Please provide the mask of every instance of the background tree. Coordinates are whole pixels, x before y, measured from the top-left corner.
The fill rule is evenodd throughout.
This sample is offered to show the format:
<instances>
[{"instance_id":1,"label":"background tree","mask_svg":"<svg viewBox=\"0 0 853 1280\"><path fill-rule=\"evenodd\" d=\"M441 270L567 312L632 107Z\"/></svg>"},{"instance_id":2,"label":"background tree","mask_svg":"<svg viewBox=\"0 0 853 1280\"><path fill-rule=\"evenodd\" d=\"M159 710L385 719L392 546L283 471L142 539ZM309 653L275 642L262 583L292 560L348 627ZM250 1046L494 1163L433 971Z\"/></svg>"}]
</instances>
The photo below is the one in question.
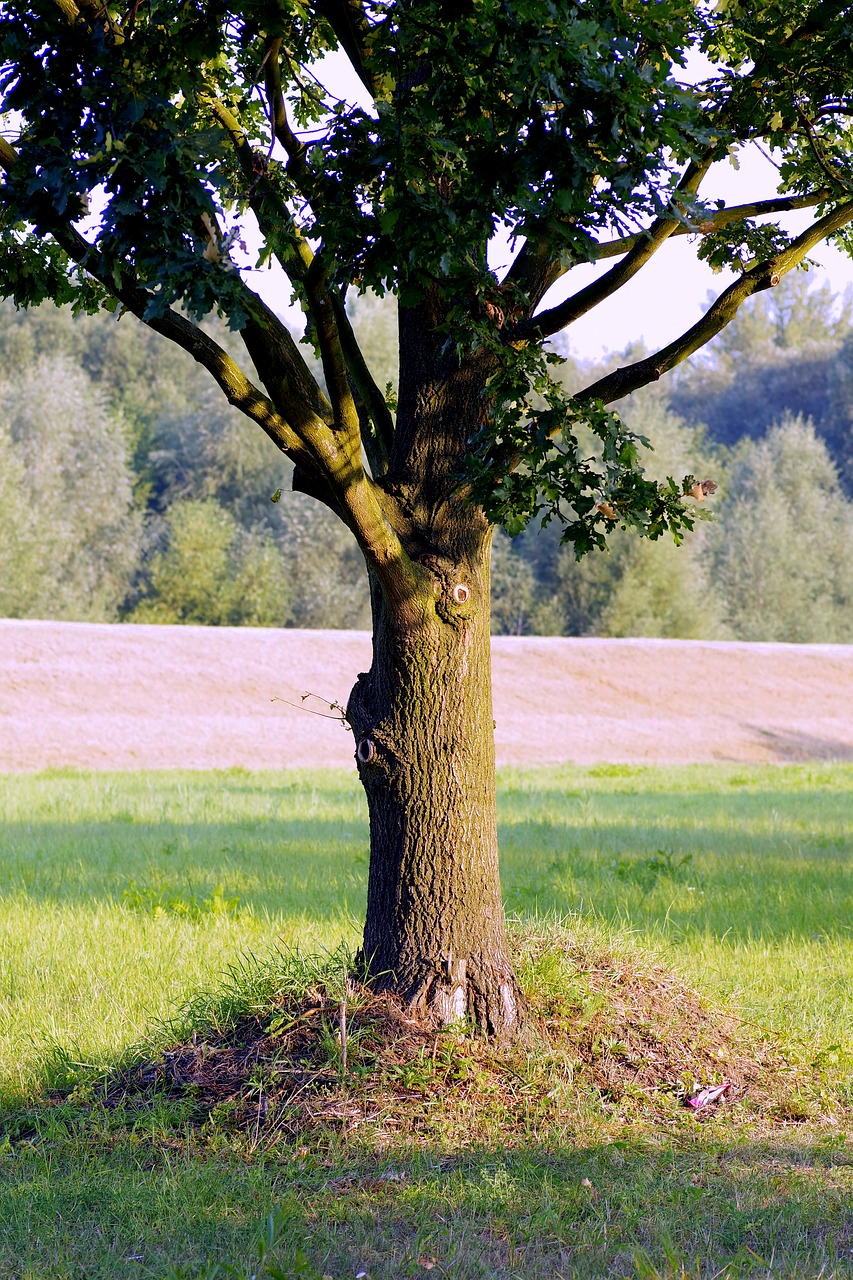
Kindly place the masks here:
<instances>
[{"instance_id":1,"label":"background tree","mask_svg":"<svg viewBox=\"0 0 853 1280\"><path fill-rule=\"evenodd\" d=\"M49 296L84 308L121 307L193 355L237 409L254 420L294 463L294 486L331 510L352 533L368 565L375 655L347 705L370 814L371 854L363 960L371 977L445 1020L466 1012L494 1032L511 1032L521 1017L521 997L507 954L497 867L489 658L489 549L495 522L516 533L535 517L557 520L580 556L623 525L652 538L690 526L694 475L660 484L643 476L637 439L606 406L665 374L718 333L749 297L774 286L825 236L844 237L853 212L848 172L851 6L838 0L698 6L691 0L561 0L487 0L455 6L440 0L288 0L239 6L159 0L129 7L92 0L6 0L2 32L3 92L15 144L0 141L3 221L0 274L4 292L25 305ZM555 379L543 342L632 279L674 234L699 230L708 260L734 262L741 272L696 325L664 347L569 393ZM325 379L322 388L291 336L239 271L239 225L250 212L301 301ZM730 209L699 191L715 160L758 136L780 151L782 195ZM391 400L372 377L345 310L347 288L398 295L399 387ZM320 88L311 64L335 46L349 57L370 105L336 100ZM548 291L578 263L617 258L595 282L550 305ZM197 321L217 309L239 334L259 380ZM515 258L501 280L489 267L486 247L500 224L515 244ZM797 237L755 217L814 206L814 222ZM689 50L704 52L718 68L698 86L681 73Z\"/></svg>"},{"instance_id":2,"label":"background tree","mask_svg":"<svg viewBox=\"0 0 853 1280\"><path fill-rule=\"evenodd\" d=\"M281 561L271 536L257 530L246 531L214 498L201 501L189 499L173 504L166 521L166 547L152 556L147 569L149 584L146 594L131 616L134 622L191 623L210 625L282 625L289 612L289 592Z\"/></svg>"},{"instance_id":3,"label":"background tree","mask_svg":"<svg viewBox=\"0 0 853 1280\"><path fill-rule=\"evenodd\" d=\"M133 506L130 434L127 423L114 413L87 376L64 358L41 358L0 382L0 615L10 617L51 617L82 621L116 621L140 555L141 521Z\"/></svg>"},{"instance_id":4,"label":"background tree","mask_svg":"<svg viewBox=\"0 0 853 1280\"><path fill-rule=\"evenodd\" d=\"M827 283L811 289L809 274L800 272L783 279L773 291L751 298L713 344L713 350L704 353L677 380L669 396L672 409L687 421L705 424L713 440L730 446L744 437L760 438L786 414L811 420L846 477L846 461L850 454L850 409L852 401L845 372L845 343L849 344L852 299L849 292L839 299ZM853 496L853 471L846 491Z\"/></svg>"},{"instance_id":5,"label":"background tree","mask_svg":"<svg viewBox=\"0 0 853 1280\"><path fill-rule=\"evenodd\" d=\"M675 638L717 638L727 633L721 621L723 604L709 571L707 526L700 525L681 548L669 540L638 540L622 529L614 530L605 549L596 548L580 561L553 540L531 552L538 566L540 597L530 610L532 624L566 634L610 636L659 636ZM648 475L664 484L668 475L683 474L689 466L722 479L724 464L721 451L708 444L702 431L688 426L668 410L664 391L659 387L643 389L626 401L623 413L626 423L649 440L654 450L648 461Z\"/></svg>"},{"instance_id":6,"label":"background tree","mask_svg":"<svg viewBox=\"0 0 853 1280\"><path fill-rule=\"evenodd\" d=\"M756 442L742 442L721 509L720 526L712 531L713 577L720 585L730 630L741 640L814 641L849 643L853 628L853 504L846 501L824 442L817 437L812 425L789 417Z\"/></svg>"},{"instance_id":7,"label":"background tree","mask_svg":"<svg viewBox=\"0 0 853 1280\"><path fill-rule=\"evenodd\" d=\"M498 529L492 543L491 566L491 625L493 634L522 635L530 633L535 627L534 611L536 588L536 577L531 563L503 532Z\"/></svg>"},{"instance_id":8,"label":"background tree","mask_svg":"<svg viewBox=\"0 0 853 1280\"><path fill-rule=\"evenodd\" d=\"M853 333L848 332L842 343L831 372L831 411L835 429L831 433L821 432L830 449L835 463L838 467L842 484L848 496L853 496Z\"/></svg>"}]
</instances>

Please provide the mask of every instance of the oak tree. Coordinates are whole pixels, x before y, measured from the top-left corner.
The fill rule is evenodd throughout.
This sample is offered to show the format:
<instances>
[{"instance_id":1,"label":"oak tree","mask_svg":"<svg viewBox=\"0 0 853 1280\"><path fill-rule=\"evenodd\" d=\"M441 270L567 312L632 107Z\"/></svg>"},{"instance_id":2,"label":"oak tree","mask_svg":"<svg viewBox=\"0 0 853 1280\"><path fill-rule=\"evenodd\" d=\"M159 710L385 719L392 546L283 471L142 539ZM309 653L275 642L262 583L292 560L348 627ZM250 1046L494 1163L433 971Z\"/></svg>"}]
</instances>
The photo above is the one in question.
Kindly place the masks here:
<instances>
[{"instance_id":1,"label":"oak tree","mask_svg":"<svg viewBox=\"0 0 853 1280\"><path fill-rule=\"evenodd\" d=\"M653 483L641 468L642 443L607 406L664 374L720 332L748 297L773 286L827 236L848 244L853 192L848 163L853 5L836 0L561 0L157 0L3 0L0 289L23 306L48 298L80 308L120 308L192 354L224 393L294 461L294 486L331 509L351 532L366 560L372 595L374 641L372 669L359 677L347 707L370 813L371 855L363 957L375 981L445 1021L466 1013L491 1032L511 1033L522 1016L522 998L508 957L498 876L489 651L489 546L496 523L515 534L533 519L557 520L579 556L623 525L652 538L690 528L702 490L694 476ZM695 325L658 350L568 393L554 375L547 340L626 284L675 238L688 234L711 265L735 265L738 274ZM350 325L344 299L350 289L396 293L399 309L399 387L393 396L376 384ZM287 328L257 294L238 247L249 217L301 301L324 378L318 381ZM758 139L779 163L779 193L726 207L713 192L713 162ZM350 60L365 96L351 103L323 87L322 57L337 48ZM226 316L252 362L243 367L198 322L210 310ZM793 208L814 210L806 231L786 233L778 217ZM591 284L571 289L572 270L588 262L611 263ZM508 270L490 266L489 246L499 234L510 247Z\"/></svg>"}]
</instances>

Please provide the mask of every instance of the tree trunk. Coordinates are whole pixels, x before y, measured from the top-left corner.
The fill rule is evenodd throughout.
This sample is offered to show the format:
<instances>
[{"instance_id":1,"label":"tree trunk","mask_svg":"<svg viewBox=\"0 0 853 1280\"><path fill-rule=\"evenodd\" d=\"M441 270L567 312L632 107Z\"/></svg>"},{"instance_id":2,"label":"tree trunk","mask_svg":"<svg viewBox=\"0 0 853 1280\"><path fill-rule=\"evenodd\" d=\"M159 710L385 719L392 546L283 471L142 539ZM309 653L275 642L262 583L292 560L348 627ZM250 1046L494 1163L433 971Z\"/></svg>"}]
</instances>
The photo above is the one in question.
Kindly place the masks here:
<instances>
[{"instance_id":1,"label":"tree trunk","mask_svg":"<svg viewBox=\"0 0 853 1280\"><path fill-rule=\"evenodd\" d=\"M452 562L423 556L425 587L417 607L418 624L413 627L411 601L402 620L377 588L374 592L374 641L372 670L358 678L347 711L356 736L358 767L369 805L371 849L363 960L375 988L395 990L417 1012L447 1024L466 1015L488 1033L506 1037L519 1029L523 1000L508 957L498 867L489 620L489 534L484 530L474 555Z\"/></svg>"}]
</instances>

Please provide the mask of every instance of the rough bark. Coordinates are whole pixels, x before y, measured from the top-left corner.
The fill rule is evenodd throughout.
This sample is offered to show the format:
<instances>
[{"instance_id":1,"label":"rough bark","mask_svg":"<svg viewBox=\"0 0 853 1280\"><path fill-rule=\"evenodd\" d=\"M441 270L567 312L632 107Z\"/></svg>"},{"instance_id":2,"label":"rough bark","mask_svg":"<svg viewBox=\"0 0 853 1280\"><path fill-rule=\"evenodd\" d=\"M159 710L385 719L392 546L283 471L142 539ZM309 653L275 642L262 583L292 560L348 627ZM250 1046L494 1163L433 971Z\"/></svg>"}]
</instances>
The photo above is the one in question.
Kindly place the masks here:
<instances>
[{"instance_id":1,"label":"rough bark","mask_svg":"<svg viewBox=\"0 0 853 1280\"><path fill-rule=\"evenodd\" d=\"M358 767L369 805L371 852L363 959L374 986L400 993L415 1011L446 1024L466 1015L490 1035L510 1036L521 1024L523 1000L508 957L498 869L489 632L489 535L485 530L474 555L452 562L429 555L421 561L429 588L423 592L420 624L398 618L378 590L374 594L374 648L371 672L360 675L347 710L356 735Z\"/></svg>"}]
</instances>

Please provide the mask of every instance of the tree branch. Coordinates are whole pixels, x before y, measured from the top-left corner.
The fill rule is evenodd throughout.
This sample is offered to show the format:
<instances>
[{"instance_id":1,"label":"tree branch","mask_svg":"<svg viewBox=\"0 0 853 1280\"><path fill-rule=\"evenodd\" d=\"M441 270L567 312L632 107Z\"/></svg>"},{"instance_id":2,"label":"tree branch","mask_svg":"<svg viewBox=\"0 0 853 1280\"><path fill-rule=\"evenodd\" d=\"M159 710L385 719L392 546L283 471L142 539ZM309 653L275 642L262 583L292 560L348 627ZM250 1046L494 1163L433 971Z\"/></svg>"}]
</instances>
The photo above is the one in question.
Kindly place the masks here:
<instances>
[{"instance_id":1,"label":"tree branch","mask_svg":"<svg viewBox=\"0 0 853 1280\"><path fill-rule=\"evenodd\" d=\"M241 297L248 319L240 334L276 406L292 423L297 432L303 427L310 428L313 419L321 419L329 425L333 423L333 411L287 327L264 301L240 279Z\"/></svg>"},{"instance_id":2,"label":"tree branch","mask_svg":"<svg viewBox=\"0 0 853 1280\"><path fill-rule=\"evenodd\" d=\"M145 316L152 297L147 290L125 279L117 284L111 271L99 263L99 255L92 245L70 227L49 227L50 233L71 259L104 285L129 311L149 327L185 350L210 373L231 404L260 425L266 433L295 463L310 467L313 462L305 441L269 398L248 379L237 364L218 343L195 324L169 307L161 316Z\"/></svg>"},{"instance_id":3,"label":"tree branch","mask_svg":"<svg viewBox=\"0 0 853 1280\"><path fill-rule=\"evenodd\" d=\"M625 253L638 255L619 270L607 276L607 284L600 280L561 305L563 309L540 315L538 324L530 324L530 335L540 337L557 332L611 293L640 269L651 254L638 249L638 241L653 242L651 252L672 234L688 234L694 229L676 221L676 229L666 232L664 224L670 220L658 218L649 229L637 236L623 237L598 247L591 246L590 261ZM552 222L553 232L549 235L547 220L543 220L543 233L534 236L522 247L505 280L504 285L519 284L532 301L534 310L548 289L579 261L563 265L554 255L557 221ZM761 83L756 67L736 85L734 97L724 104L717 116L716 125L721 126L737 101L742 101L756 80ZM726 211L715 225L723 225L736 217L753 216L805 206L757 202L752 213L747 205L738 212ZM781 43L788 43L804 38L811 28L803 27ZM710 147L701 161L703 176L713 152ZM830 181L843 183L843 178L829 168ZM816 151L815 141L809 133L810 146ZM818 157L818 162L827 171L827 165ZM814 30L822 29L823 18ZM817 8L834 8L829 4ZM734 140L741 136L735 131Z\"/></svg>"},{"instance_id":4,"label":"tree branch","mask_svg":"<svg viewBox=\"0 0 853 1280\"><path fill-rule=\"evenodd\" d=\"M289 209L282 201L276 201L278 214L287 218L290 241L286 251L282 252L281 238L272 233L271 242L284 270L300 282L308 299L315 322L319 347L336 426L360 436L360 426L357 410L347 376L346 361L342 351L325 270L319 257L315 255L296 227ZM235 114L212 95L206 94L203 100L230 138L243 172L250 181L250 202L264 234L269 235L272 231L265 201L267 186L262 172L258 174L255 154Z\"/></svg>"},{"instance_id":5,"label":"tree branch","mask_svg":"<svg viewBox=\"0 0 853 1280\"><path fill-rule=\"evenodd\" d=\"M59 10L66 22L70 25L77 21L81 18L81 11L73 0L54 0L55 5Z\"/></svg>"},{"instance_id":6,"label":"tree branch","mask_svg":"<svg viewBox=\"0 0 853 1280\"><path fill-rule=\"evenodd\" d=\"M547 337L565 328L624 285L642 268L657 249L670 237L691 234L703 235L741 219L814 206L830 196L830 191L824 188L804 196L773 198L723 209L704 216L698 225L690 225L670 219L660 219L646 232L606 244L598 257L602 258L626 251L625 261L558 305L519 325L519 336Z\"/></svg>"},{"instance_id":7,"label":"tree branch","mask_svg":"<svg viewBox=\"0 0 853 1280\"><path fill-rule=\"evenodd\" d=\"M525 258L525 248L520 252L504 281L521 286L530 295L533 310L550 287L578 262L566 265L554 256L553 238L546 234ZM644 234L633 238L625 261L592 286L597 292L584 307L584 312L613 292L640 270L680 223L678 219L660 216ZM680 194L693 196L713 161L713 152L710 148L702 159L688 165L676 191L672 194L672 202L676 203ZM539 334L539 325L529 317L519 327L522 335L528 329ZM593 253L590 260L596 260L602 254Z\"/></svg>"},{"instance_id":8,"label":"tree branch","mask_svg":"<svg viewBox=\"0 0 853 1280\"><path fill-rule=\"evenodd\" d=\"M829 198L832 194L829 188L821 188L800 196L780 196L711 211L703 212L702 221L697 225L678 223L672 233L674 237L683 235L706 234L737 220L812 207ZM601 243L598 247L594 261L621 255L630 251L639 239L643 238L648 232L641 232L636 235L628 236Z\"/></svg>"},{"instance_id":9,"label":"tree branch","mask_svg":"<svg viewBox=\"0 0 853 1280\"><path fill-rule=\"evenodd\" d=\"M117 282L111 270L104 264L96 247L91 244L71 225L55 217L44 227L71 260L96 279L133 314L150 328L166 337L186 351L211 374L230 403L258 424L280 449L296 463L310 469L316 465L304 441L278 409L245 375L233 359L205 332L169 307L161 316L145 316L153 296L129 277L127 269ZM5 140L0 140L0 165L7 174L12 172L18 160L16 152Z\"/></svg>"},{"instance_id":10,"label":"tree branch","mask_svg":"<svg viewBox=\"0 0 853 1280\"><path fill-rule=\"evenodd\" d=\"M646 233L638 237L622 261L597 280L542 316L521 323L519 336L524 336L526 331L539 337L555 332L573 321L619 289L637 274L680 225L677 219L662 216L657 218ZM710 152L703 160L689 165L672 199L675 203L680 195L694 196L712 161ZM552 322L556 327L550 329L545 326Z\"/></svg>"},{"instance_id":11,"label":"tree branch","mask_svg":"<svg viewBox=\"0 0 853 1280\"><path fill-rule=\"evenodd\" d=\"M369 40L370 26L360 0L317 0L316 8L329 24L362 83L375 100L380 96L380 87L370 68L370 55Z\"/></svg>"},{"instance_id":12,"label":"tree branch","mask_svg":"<svg viewBox=\"0 0 853 1280\"><path fill-rule=\"evenodd\" d=\"M229 138L241 169L248 182L248 196L250 205L260 224L262 217L266 226L265 234L282 267L291 278L303 281L313 258L313 253L297 228L291 211L282 197L275 191L266 177L267 158L253 149L236 115L210 92L199 95L199 100L211 113L213 117Z\"/></svg>"},{"instance_id":13,"label":"tree branch","mask_svg":"<svg viewBox=\"0 0 853 1280\"><path fill-rule=\"evenodd\" d=\"M265 369L264 380L279 412L288 416L296 430L301 426L309 427L313 418L330 421L332 411L288 329L265 303L241 280L244 301L249 320L243 332L244 341L258 369ZM75 0L54 0L68 23L80 20L82 13ZM80 4L90 18L94 14L100 18L106 11L100 4L100 0L80 0ZM129 310L135 310L126 300L122 299ZM273 359L263 359L264 355L271 355ZM248 149L254 163L253 153Z\"/></svg>"},{"instance_id":14,"label":"tree branch","mask_svg":"<svg viewBox=\"0 0 853 1280\"><path fill-rule=\"evenodd\" d=\"M338 298L333 298L341 343L355 390L369 417L373 430L364 434L364 444L373 475L378 476L387 470L395 429L394 420L383 393L376 383L368 367L343 304Z\"/></svg>"},{"instance_id":15,"label":"tree branch","mask_svg":"<svg viewBox=\"0 0 853 1280\"><path fill-rule=\"evenodd\" d=\"M292 130L288 121L281 78L280 52L283 41L278 37L269 40L264 57L265 86L268 102L270 124L275 138L285 150L288 156L287 172L296 180L303 180L310 172L307 166L305 145ZM307 197L309 192L303 189L302 194Z\"/></svg>"},{"instance_id":16,"label":"tree branch","mask_svg":"<svg viewBox=\"0 0 853 1280\"><path fill-rule=\"evenodd\" d=\"M116 46L124 42L124 34L119 23L110 16L106 4L99 0L79 0L79 4L73 0L52 0L68 25L82 21L93 27L99 22L104 30L109 30L112 43Z\"/></svg>"},{"instance_id":17,"label":"tree branch","mask_svg":"<svg viewBox=\"0 0 853 1280\"><path fill-rule=\"evenodd\" d=\"M344 420L344 430L336 429L304 406L299 413L299 430L283 416L274 403L250 382L234 360L208 334L169 307L160 315L147 314L154 295L135 281L131 268L125 267L118 278L99 252L72 225L55 214L39 221L38 232L51 235L71 260L96 279L142 322L188 352L214 379L230 403L255 422L294 461L301 486L332 507L355 536L376 577L405 618L410 611L415 622L422 585L418 571L404 549L397 527L402 519L396 501L368 477L362 464L358 416L347 388L355 426ZM20 162L15 151L4 139L0 141L0 168L10 174ZM247 288L246 292L262 312L263 304ZM334 324L330 303L328 313L320 318ZM258 336L270 331L256 323Z\"/></svg>"},{"instance_id":18,"label":"tree branch","mask_svg":"<svg viewBox=\"0 0 853 1280\"><path fill-rule=\"evenodd\" d=\"M806 135L809 147L819 167L829 181L838 186L848 195L853 191L853 185L830 160L823 149L815 132L813 123L795 98L795 108Z\"/></svg>"},{"instance_id":19,"label":"tree branch","mask_svg":"<svg viewBox=\"0 0 853 1280\"><path fill-rule=\"evenodd\" d=\"M258 174L256 157L236 116L228 107L209 95L204 99L216 119L229 136L244 174L250 179L250 203L263 233L267 236L285 272L301 283L312 309L326 379L338 425L360 432L357 396L375 430L364 435L365 449L375 476L386 468L394 426L384 396L372 378L344 310L329 287L319 259L296 226L289 209L272 190L263 173ZM277 138L282 125L277 106L280 88L274 75L267 91L271 93L270 106ZM276 229L284 219L290 236L284 244ZM305 165L302 153L295 148L291 154L298 166ZM271 42L267 66L279 60ZM284 116L286 135L293 139L290 146L302 145L289 130Z\"/></svg>"},{"instance_id":20,"label":"tree branch","mask_svg":"<svg viewBox=\"0 0 853 1280\"><path fill-rule=\"evenodd\" d=\"M289 329L254 292L244 285L244 299L249 320L240 333L246 347L276 405L291 418L296 429L316 418L331 424L332 409L308 367Z\"/></svg>"},{"instance_id":21,"label":"tree branch","mask_svg":"<svg viewBox=\"0 0 853 1280\"><path fill-rule=\"evenodd\" d=\"M725 290L698 322L673 342L653 355L631 365L617 369L579 392L577 399L611 403L654 381L703 346L731 321L744 301L757 292L776 286L783 275L800 264L811 249L819 242L853 221L853 201L849 201L822 217L777 255L754 266Z\"/></svg>"}]
</instances>

